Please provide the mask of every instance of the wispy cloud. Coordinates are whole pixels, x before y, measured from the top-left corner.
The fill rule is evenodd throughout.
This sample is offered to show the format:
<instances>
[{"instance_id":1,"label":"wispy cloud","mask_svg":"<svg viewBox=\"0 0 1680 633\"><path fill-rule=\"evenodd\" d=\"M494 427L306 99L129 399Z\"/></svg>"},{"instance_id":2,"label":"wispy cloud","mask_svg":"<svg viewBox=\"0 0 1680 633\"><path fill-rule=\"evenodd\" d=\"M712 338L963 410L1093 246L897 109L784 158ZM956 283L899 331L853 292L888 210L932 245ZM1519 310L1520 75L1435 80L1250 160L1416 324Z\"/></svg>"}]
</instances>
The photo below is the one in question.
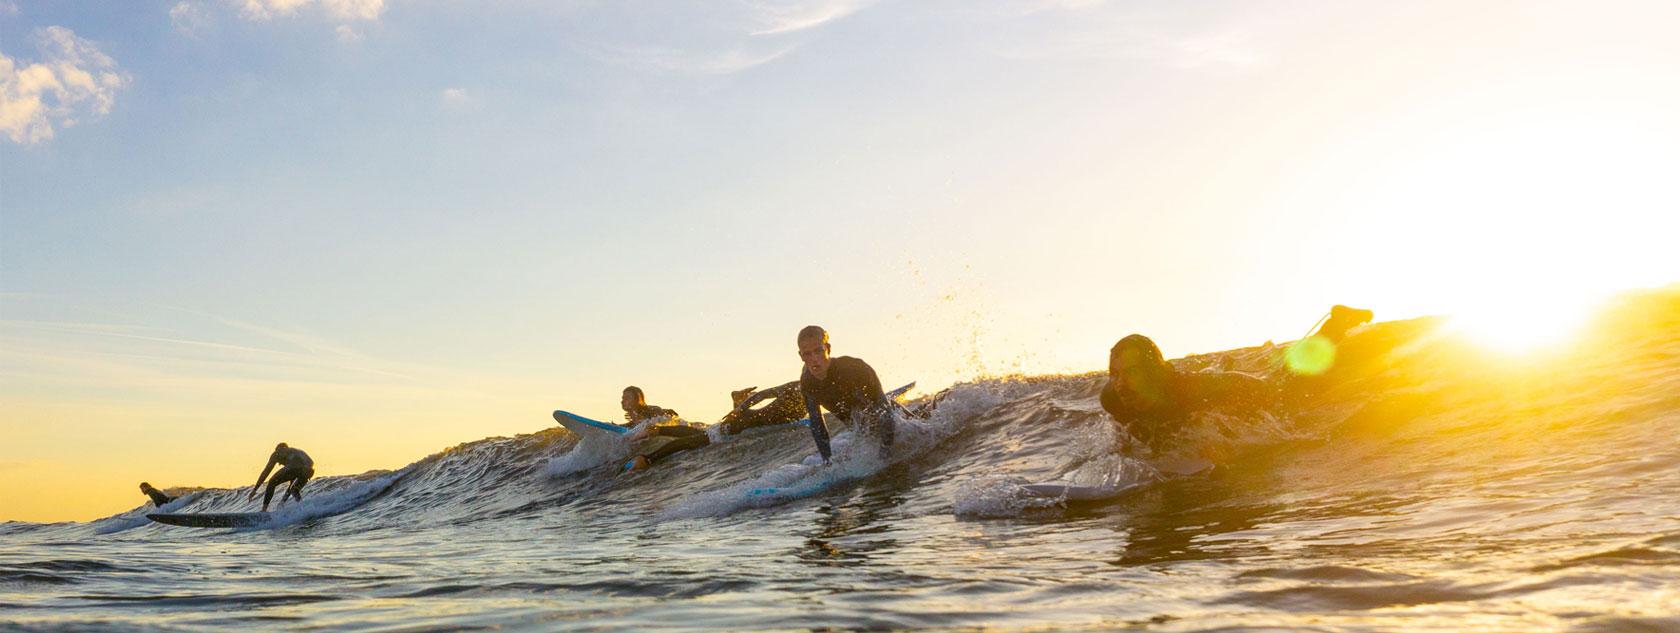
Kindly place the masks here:
<instances>
[{"instance_id":1,"label":"wispy cloud","mask_svg":"<svg viewBox=\"0 0 1680 633\"><path fill-rule=\"evenodd\" d=\"M796 46L791 44L764 51L755 51L739 48L717 51L699 51L668 48L640 47L580 47L583 52L603 62L649 71L715 75L733 74L768 63L792 51Z\"/></svg>"},{"instance_id":2,"label":"wispy cloud","mask_svg":"<svg viewBox=\"0 0 1680 633\"><path fill-rule=\"evenodd\" d=\"M756 14L755 19L762 25L749 33L756 36L781 34L811 29L855 13L875 4L877 0L820 0L811 2L750 3Z\"/></svg>"},{"instance_id":3,"label":"wispy cloud","mask_svg":"<svg viewBox=\"0 0 1680 633\"><path fill-rule=\"evenodd\" d=\"M333 25L334 32L340 41L353 42L361 40L363 36L357 25L375 23L380 19L386 8L385 0L180 0L168 10L171 21L177 31L187 36L196 36L214 23L213 11L235 14L242 19L253 22L266 22L282 19L292 19L312 15Z\"/></svg>"},{"instance_id":4,"label":"wispy cloud","mask_svg":"<svg viewBox=\"0 0 1680 633\"><path fill-rule=\"evenodd\" d=\"M439 94L439 99L444 106L450 108L459 108L464 107L471 103L472 99L465 89L457 87L450 87L442 90Z\"/></svg>"},{"instance_id":5,"label":"wispy cloud","mask_svg":"<svg viewBox=\"0 0 1680 633\"><path fill-rule=\"evenodd\" d=\"M305 11L320 10L336 20L345 21L369 21L378 19L384 9L384 0L243 0L241 7L241 14L251 20L266 20L279 16L291 16Z\"/></svg>"},{"instance_id":6,"label":"wispy cloud","mask_svg":"<svg viewBox=\"0 0 1680 633\"><path fill-rule=\"evenodd\" d=\"M1042 29L1031 34L997 46L995 52L999 57L1014 59L1061 60L1103 59L1130 60L1175 68L1228 67L1246 67L1266 63L1266 49L1252 35L1252 29L1245 25L1228 21L1198 20L1163 16L1153 9L1114 4L1100 0L1045 0L1027 8L999 13L997 18L1010 23L1025 20Z\"/></svg>"},{"instance_id":7,"label":"wispy cloud","mask_svg":"<svg viewBox=\"0 0 1680 633\"><path fill-rule=\"evenodd\" d=\"M176 31L184 35L196 36L206 30L211 25L211 19L203 6L190 0L181 0L170 9L169 14L170 20Z\"/></svg>"},{"instance_id":8,"label":"wispy cloud","mask_svg":"<svg viewBox=\"0 0 1680 633\"><path fill-rule=\"evenodd\" d=\"M114 105L116 93L130 81L114 61L91 42L75 35L69 28L51 26L35 31L35 39L43 60L25 65L0 51L0 130L14 143L31 144L52 139L56 128L73 126L86 117L98 117L109 113Z\"/></svg>"}]
</instances>

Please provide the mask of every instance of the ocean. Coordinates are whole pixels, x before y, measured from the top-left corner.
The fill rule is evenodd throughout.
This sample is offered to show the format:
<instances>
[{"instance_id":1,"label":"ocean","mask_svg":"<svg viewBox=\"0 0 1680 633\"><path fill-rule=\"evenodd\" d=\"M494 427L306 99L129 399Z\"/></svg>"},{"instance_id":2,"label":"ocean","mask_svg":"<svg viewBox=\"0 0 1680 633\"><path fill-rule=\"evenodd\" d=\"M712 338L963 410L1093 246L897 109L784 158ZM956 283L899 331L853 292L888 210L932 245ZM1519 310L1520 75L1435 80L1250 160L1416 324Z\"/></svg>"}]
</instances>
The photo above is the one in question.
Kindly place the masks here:
<instances>
[{"instance_id":1,"label":"ocean","mask_svg":"<svg viewBox=\"0 0 1680 633\"><path fill-rule=\"evenodd\" d=\"M1355 333L1376 350L1299 402L1238 414L1216 411L1193 416L1172 449L1217 464L1211 471L1186 476L1163 473L1158 457L1131 450L1097 403L1102 374L994 377L911 398L912 407L938 400L931 417L903 421L892 452L880 455L840 424L834 466L812 468L810 433L798 426L754 430L671 458L644 472L617 473L630 448L621 438L579 438L559 427L451 447L397 470L318 479L259 529L191 529L151 523L145 506L90 522L0 524L0 630L34 630L814 630L1189 631L1234 630L1680 631L1680 293L1672 289L1627 296L1566 348L1521 357L1480 349L1434 319L1377 323ZM1177 359L1184 369L1225 368L1279 377L1282 344ZM252 512L245 490L189 489L167 511ZM1020 488L1036 481L1111 487L1113 498L1084 502L1036 496Z\"/></svg>"}]
</instances>

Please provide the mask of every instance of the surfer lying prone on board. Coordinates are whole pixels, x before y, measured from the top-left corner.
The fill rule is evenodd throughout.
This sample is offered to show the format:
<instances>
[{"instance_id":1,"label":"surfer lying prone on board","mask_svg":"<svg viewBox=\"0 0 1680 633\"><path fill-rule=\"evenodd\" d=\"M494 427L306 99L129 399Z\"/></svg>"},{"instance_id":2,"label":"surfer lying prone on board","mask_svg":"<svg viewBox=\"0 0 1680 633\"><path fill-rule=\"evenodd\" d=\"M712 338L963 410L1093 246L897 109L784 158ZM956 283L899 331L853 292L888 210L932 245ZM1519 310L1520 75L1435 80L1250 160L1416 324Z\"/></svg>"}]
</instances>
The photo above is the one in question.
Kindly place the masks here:
<instances>
[{"instance_id":1,"label":"surfer lying prone on board","mask_svg":"<svg viewBox=\"0 0 1680 633\"><path fill-rule=\"evenodd\" d=\"M798 350L803 366L799 383L815 444L825 463L832 459L829 437L820 408L826 408L842 418L854 418L859 420L859 434L877 439L883 448L890 448L894 441L895 423L890 411L895 405L884 393L875 371L863 360L848 356L832 357L828 333L822 327L811 325L800 330L797 339Z\"/></svg>"},{"instance_id":2,"label":"surfer lying prone on board","mask_svg":"<svg viewBox=\"0 0 1680 633\"><path fill-rule=\"evenodd\" d=\"M805 405L798 380L758 392L754 386L731 392L734 407L718 423L721 432L727 435L735 435L747 429L793 423L805 417ZM761 407L753 408L766 400L771 401Z\"/></svg>"},{"instance_id":3,"label":"surfer lying prone on board","mask_svg":"<svg viewBox=\"0 0 1680 633\"><path fill-rule=\"evenodd\" d=\"M262 511L267 512L276 487L285 482L292 482L282 499L283 504L288 496L301 502L301 489L312 477L314 473L312 459L302 450L290 447L283 442L278 444L269 459L247 499L254 498L258 489L276 464L283 466L269 482L264 497Z\"/></svg>"},{"instance_id":4,"label":"surfer lying prone on board","mask_svg":"<svg viewBox=\"0 0 1680 633\"><path fill-rule=\"evenodd\" d=\"M650 419L661 418L675 418L679 415L676 411L648 404L643 390L636 386L628 386L622 391L621 403L627 422L624 426L632 427Z\"/></svg>"},{"instance_id":5,"label":"surfer lying prone on board","mask_svg":"<svg viewBox=\"0 0 1680 633\"><path fill-rule=\"evenodd\" d=\"M173 501L175 499L155 488L147 482L140 482L139 489L150 498L155 507L160 507Z\"/></svg>"},{"instance_id":6,"label":"surfer lying prone on board","mask_svg":"<svg viewBox=\"0 0 1680 633\"><path fill-rule=\"evenodd\" d=\"M1159 348L1151 339L1139 333L1124 337L1112 347L1109 355L1108 380L1100 394L1100 403L1115 422L1125 427L1136 440L1157 451L1181 428L1190 414L1209 409L1255 409L1275 403L1290 384L1276 385L1249 374L1232 371L1191 372L1178 370L1165 361ZM1315 335L1333 346L1340 344L1349 329L1372 320L1373 312L1336 305Z\"/></svg>"},{"instance_id":7,"label":"surfer lying prone on board","mask_svg":"<svg viewBox=\"0 0 1680 633\"><path fill-rule=\"evenodd\" d=\"M794 423L804 416L803 399L799 392L799 383L795 381L764 391L756 391L756 386L730 392L734 407L718 424L720 431L728 436L752 428ZM638 455L629 462L627 471L637 471L647 468L673 454L710 445L710 438L703 428L689 426L650 426L630 435L630 440L639 442L655 436L674 438L656 450ZM772 400L762 408L751 408L766 400Z\"/></svg>"}]
</instances>

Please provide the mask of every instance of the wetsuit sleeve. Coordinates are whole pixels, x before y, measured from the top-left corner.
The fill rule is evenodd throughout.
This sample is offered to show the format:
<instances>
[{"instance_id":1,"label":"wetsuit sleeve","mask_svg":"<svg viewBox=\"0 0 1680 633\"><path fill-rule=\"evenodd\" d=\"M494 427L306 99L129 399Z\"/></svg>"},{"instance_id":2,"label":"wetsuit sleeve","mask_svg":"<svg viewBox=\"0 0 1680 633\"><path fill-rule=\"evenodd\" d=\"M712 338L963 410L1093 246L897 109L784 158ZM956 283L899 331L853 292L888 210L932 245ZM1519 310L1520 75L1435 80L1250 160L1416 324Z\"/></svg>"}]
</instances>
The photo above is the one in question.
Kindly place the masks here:
<instances>
[{"instance_id":1,"label":"wetsuit sleeve","mask_svg":"<svg viewBox=\"0 0 1680 633\"><path fill-rule=\"evenodd\" d=\"M812 389L812 386L803 376L800 383L800 391L805 403L806 411L809 419L812 436L819 453L825 462L830 460L831 454L829 436L821 414L819 401Z\"/></svg>"},{"instance_id":2,"label":"wetsuit sleeve","mask_svg":"<svg viewBox=\"0 0 1680 633\"><path fill-rule=\"evenodd\" d=\"M705 430L693 427L668 425L666 426L660 426L652 428L652 434L665 437L680 438L691 437L697 435L705 435Z\"/></svg>"},{"instance_id":3,"label":"wetsuit sleeve","mask_svg":"<svg viewBox=\"0 0 1680 633\"><path fill-rule=\"evenodd\" d=\"M1102 407L1110 416L1116 422L1125 422L1129 416L1125 415L1117 391L1111 382L1105 384L1101 391L1099 398Z\"/></svg>"},{"instance_id":4,"label":"wetsuit sleeve","mask_svg":"<svg viewBox=\"0 0 1680 633\"><path fill-rule=\"evenodd\" d=\"M1256 406L1264 404L1275 397L1275 392L1269 385L1259 378L1241 372L1206 372L1192 375L1196 378L1194 384L1196 392L1191 396L1198 401L1214 406L1227 405L1247 405Z\"/></svg>"},{"instance_id":5,"label":"wetsuit sleeve","mask_svg":"<svg viewBox=\"0 0 1680 633\"><path fill-rule=\"evenodd\" d=\"M757 391L743 400L741 404L734 409L743 410L751 408L763 400L774 398L778 399L800 391L800 382L794 381L769 389Z\"/></svg>"}]
</instances>

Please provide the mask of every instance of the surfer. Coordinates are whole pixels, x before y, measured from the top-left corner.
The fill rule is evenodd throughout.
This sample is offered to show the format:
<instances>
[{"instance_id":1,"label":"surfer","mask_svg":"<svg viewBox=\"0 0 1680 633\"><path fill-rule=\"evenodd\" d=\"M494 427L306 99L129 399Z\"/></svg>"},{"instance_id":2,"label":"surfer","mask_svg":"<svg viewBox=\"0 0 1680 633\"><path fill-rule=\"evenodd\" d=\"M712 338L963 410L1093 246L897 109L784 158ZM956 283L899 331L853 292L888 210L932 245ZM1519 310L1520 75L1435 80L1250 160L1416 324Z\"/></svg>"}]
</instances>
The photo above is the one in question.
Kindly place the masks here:
<instances>
[{"instance_id":1,"label":"surfer","mask_svg":"<svg viewBox=\"0 0 1680 633\"><path fill-rule=\"evenodd\" d=\"M648 404L643 390L635 386L628 386L622 391L621 403L627 422L624 426L634 426L652 418L675 418L679 415L676 411Z\"/></svg>"},{"instance_id":2,"label":"surfer","mask_svg":"<svg viewBox=\"0 0 1680 633\"><path fill-rule=\"evenodd\" d=\"M733 409L718 422L718 429L722 434L732 435L751 428L792 423L803 417L803 399L799 392L799 382L795 381L761 392L752 387L731 391ZM648 427L631 435L630 440L639 442L655 436L674 438L658 449L634 457L629 464L628 471L642 470L675 453L703 447L710 444L710 436L700 427L661 425ZM766 406L755 409L751 407L766 400L772 400Z\"/></svg>"},{"instance_id":3,"label":"surfer","mask_svg":"<svg viewBox=\"0 0 1680 633\"><path fill-rule=\"evenodd\" d=\"M153 487L147 482L140 482L139 487L140 491L150 497L151 501L156 507L160 507L175 500L176 499L171 497L159 490Z\"/></svg>"},{"instance_id":4,"label":"surfer","mask_svg":"<svg viewBox=\"0 0 1680 633\"><path fill-rule=\"evenodd\" d=\"M301 489L312 477L314 473L312 459L302 450L290 447L284 442L278 444L269 459L247 499L254 498L258 489L277 463L283 466L269 482L264 497L262 511L266 513L276 487L285 482L292 482L282 499L283 504L288 496L301 502Z\"/></svg>"},{"instance_id":5,"label":"surfer","mask_svg":"<svg viewBox=\"0 0 1680 633\"><path fill-rule=\"evenodd\" d=\"M658 425L647 427L631 435L631 441L642 441L654 436L669 437L673 439L654 451L638 455L632 459L627 470L636 471L644 469L672 454L709 445L711 440L704 429L692 426Z\"/></svg>"},{"instance_id":6,"label":"surfer","mask_svg":"<svg viewBox=\"0 0 1680 633\"><path fill-rule=\"evenodd\" d=\"M1278 388L1262 379L1246 373L1231 371L1190 372L1177 370L1163 358L1162 352L1152 340L1140 334L1130 334L1111 347L1107 381L1100 394L1101 405L1117 423L1124 425L1136 440L1157 450L1191 413L1207 409L1232 407L1239 408L1259 407L1276 402L1280 395ZM1334 344L1339 344L1351 328L1370 321L1374 316L1371 311L1336 305L1314 335Z\"/></svg>"},{"instance_id":7,"label":"surfer","mask_svg":"<svg viewBox=\"0 0 1680 633\"><path fill-rule=\"evenodd\" d=\"M797 421L805 416L805 407L799 381L795 381L762 391L757 391L755 386L731 392L733 407L718 423L721 432L730 436L751 428L787 424ZM771 400L764 407L752 408L766 400Z\"/></svg>"},{"instance_id":8,"label":"surfer","mask_svg":"<svg viewBox=\"0 0 1680 633\"><path fill-rule=\"evenodd\" d=\"M853 418L859 421L861 431L878 439L884 448L890 448L894 440L894 421L889 411L893 404L885 395L875 371L865 361L848 356L832 357L828 334L821 326L811 325L800 330L797 338L798 352L804 364L799 383L814 442L825 463L832 458L829 437L820 409L825 407L841 418Z\"/></svg>"}]
</instances>

